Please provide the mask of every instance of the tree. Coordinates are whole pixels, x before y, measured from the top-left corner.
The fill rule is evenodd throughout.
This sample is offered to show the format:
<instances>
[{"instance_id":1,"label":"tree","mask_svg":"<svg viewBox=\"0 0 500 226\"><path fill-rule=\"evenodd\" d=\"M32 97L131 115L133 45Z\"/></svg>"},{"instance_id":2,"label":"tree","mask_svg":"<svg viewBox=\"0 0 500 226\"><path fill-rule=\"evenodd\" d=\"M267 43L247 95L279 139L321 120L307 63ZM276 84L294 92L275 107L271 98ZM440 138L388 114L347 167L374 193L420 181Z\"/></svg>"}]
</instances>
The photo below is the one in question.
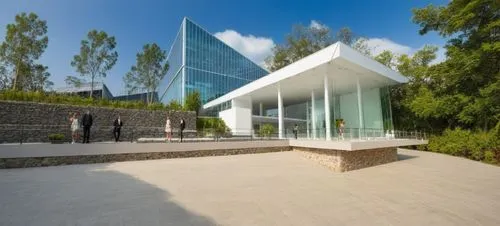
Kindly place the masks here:
<instances>
[{"instance_id":1,"label":"tree","mask_svg":"<svg viewBox=\"0 0 500 226\"><path fill-rule=\"evenodd\" d=\"M24 86L26 90L35 91L42 91L50 89L53 85L53 82L49 81L50 73L47 71L48 67L38 64L31 69L30 70L31 75L26 78Z\"/></svg>"},{"instance_id":2,"label":"tree","mask_svg":"<svg viewBox=\"0 0 500 226\"><path fill-rule=\"evenodd\" d=\"M108 36L107 32L92 30L87 34L87 39L81 41L80 54L74 56L71 64L81 76L86 76L90 77L91 88L90 97L91 99L92 97L95 79L106 77L106 73L115 65L119 54L114 50L116 46L116 42L114 36Z\"/></svg>"},{"instance_id":3,"label":"tree","mask_svg":"<svg viewBox=\"0 0 500 226\"><path fill-rule=\"evenodd\" d=\"M270 124L264 124L260 127L259 134L261 137L265 137L269 138L272 135L276 133L276 130L274 126Z\"/></svg>"},{"instance_id":4,"label":"tree","mask_svg":"<svg viewBox=\"0 0 500 226\"><path fill-rule=\"evenodd\" d=\"M200 94L198 91L193 91L195 92L191 92L186 96L184 105L184 109L190 111L195 111L198 116L198 114L202 104Z\"/></svg>"},{"instance_id":5,"label":"tree","mask_svg":"<svg viewBox=\"0 0 500 226\"><path fill-rule=\"evenodd\" d=\"M391 68L394 66L393 63L394 54L390 51L386 50L384 51L378 55L374 57L374 59L388 67Z\"/></svg>"},{"instance_id":6,"label":"tree","mask_svg":"<svg viewBox=\"0 0 500 226\"><path fill-rule=\"evenodd\" d=\"M131 67L131 70L124 76L124 81L129 92L132 93L139 89L145 89L148 91L147 96L147 103L152 103L154 93L155 93L160 82L165 76L169 68L169 65L166 61L166 52L159 47L156 43L151 44L146 44L143 48L143 52L136 54L136 65Z\"/></svg>"},{"instance_id":7,"label":"tree","mask_svg":"<svg viewBox=\"0 0 500 226\"><path fill-rule=\"evenodd\" d=\"M275 71L307 56L330 45L334 43L335 41L331 34L331 30L327 26L315 27L310 26L308 27L298 24L300 25L294 25L292 29L292 33L287 35L285 38L286 42L281 45L276 45L273 49L273 56L267 59L266 60L266 64L271 71Z\"/></svg>"},{"instance_id":8,"label":"tree","mask_svg":"<svg viewBox=\"0 0 500 226\"><path fill-rule=\"evenodd\" d=\"M285 37L285 44L277 45L273 48L273 55L266 59L266 66L271 71L275 71L301 59L330 45L338 41L340 41L347 45L349 45L366 55L370 55L368 46L366 44L366 40L353 34L353 32L347 27L341 28L334 38L330 28L326 26L307 26L299 25L293 25L292 32Z\"/></svg>"},{"instance_id":9,"label":"tree","mask_svg":"<svg viewBox=\"0 0 500 226\"><path fill-rule=\"evenodd\" d=\"M22 13L15 16L15 23L7 25L7 31L4 42L0 43L0 59L12 69L12 89L16 90L20 90L24 89L23 85L26 84L26 80L33 80L29 77L35 73L30 70L38 68L34 64L34 62L39 59L48 45L47 26L46 21L42 20L34 13L26 14L27 13ZM8 68L4 67L4 72L4 76Z\"/></svg>"},{"instance_id":10,"label":"tree","mask_svg":"<svg viewBox=\"0 0 500 226\"><path fill-rule=\"evenodd\" d=\"M85 84L85 80L74 76L68 76L65 78L65 82L68 86L77 87L81 87L84 82Z\"/></svg>"},{"instance_id":11,"label":"tree","mask_svg":"<svg viewBox=\"0 0 500 226\"><path fill-rule=\"evenodd\" d=\"M432 66L423 79L427 79L425 85L420 88L418 94L422 97L414 99L413 106L415 111L426 110L427 114L421 115L432 119L446 118L450 127L459 126L469 128L481 128L485 130L489 129L496 125L500 117L500 109L498 105L498 86L500 74L500 41L499 37L500 21L500 2L493 0L474 0L468 1L457 0L449 2L447 6L436 7L432 5L419 9L414 9L413 21L421 27L419 33L423 35L431 31L437 31L442 37L450 38L445 47L447 51L447 60L439 64ZM424 56L422 61L429 61Z\"/></svg>"}]
</instances>

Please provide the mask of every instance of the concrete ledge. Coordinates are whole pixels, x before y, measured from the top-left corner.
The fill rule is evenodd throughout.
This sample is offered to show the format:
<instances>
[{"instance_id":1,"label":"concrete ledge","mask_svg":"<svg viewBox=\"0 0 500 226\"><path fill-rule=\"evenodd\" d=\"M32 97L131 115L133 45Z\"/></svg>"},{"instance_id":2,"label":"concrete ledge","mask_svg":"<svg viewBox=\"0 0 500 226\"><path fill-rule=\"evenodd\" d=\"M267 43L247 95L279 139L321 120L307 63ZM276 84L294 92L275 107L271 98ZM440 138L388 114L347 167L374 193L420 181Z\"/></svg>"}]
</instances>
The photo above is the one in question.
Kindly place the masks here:
<instances>
[{"instance_id":1,"label":"concrete ledge","mask_svg":"<svg viewBox=\"0 0 500 226\"><path fill-rule=\"evenodd\" d=\"M415 145L423 145L428 143L428 140L406 139L388 139L358 140L347 140L335 141L313 140L302 140L290 140L289 142L290 146L295 147L302 147L322 149L339 150L350 151L371 149L375 149L391 147L397 147Z\"/></svg>"},{"instance_id":2,"label":"concrete ledge","mask_svg":"<svg viewBox=\"0 0 500 226\"><path fill-rule=\"evenodd\" d=\"M241 154L253 154L275 152L289 151L291 150L289 146L283 146L281 147L262 147L252 148L230 149L208 150L186 151L158 152L128 153L111 154L89 155L58 156L44 157L30 157L8 158L0 158L0 169L13 168L19 168L38 167L63 165L82 164L104 163L109 162L135 161L142 160L165 159L213 156L238 155Z\"/></svg>"}]
</instances>

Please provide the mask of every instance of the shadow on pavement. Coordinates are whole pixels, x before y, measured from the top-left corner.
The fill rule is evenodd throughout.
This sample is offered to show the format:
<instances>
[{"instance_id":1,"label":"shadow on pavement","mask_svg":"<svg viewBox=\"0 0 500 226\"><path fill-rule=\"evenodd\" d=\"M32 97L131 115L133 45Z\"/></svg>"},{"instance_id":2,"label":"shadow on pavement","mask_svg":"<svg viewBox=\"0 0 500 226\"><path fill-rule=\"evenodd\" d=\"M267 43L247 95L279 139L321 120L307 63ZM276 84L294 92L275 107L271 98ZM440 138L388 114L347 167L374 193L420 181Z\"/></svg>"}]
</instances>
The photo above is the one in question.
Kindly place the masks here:
<instances>
[{"instance_id":1,"label":"shadow on pavement","mask_svg":"<svg viewBox=\"0 0 500 226\"><path fill-rule=\"evenodd\" d=\"M418 156L411 155L401 154L398 153L397 155L398 157L398 161L406 160L416 158L418 158Z\"/></svg>"},{"instance_id":2,"label":"shadow on pavement","mask_svg":"<svg viewBox=\"0 0 500 226\"><path fill-rule=\"evenodd\" d=\"M2 225L35 225L39 226L70 225L162 225L215 225L216 223L213 219L194 213L171 200L171 194L166 191L128 175L107 168L108 164L98 164L96 165L81 165L40 168L0 170L0 219L2 219Z\"/></svg>"}]
</instances>

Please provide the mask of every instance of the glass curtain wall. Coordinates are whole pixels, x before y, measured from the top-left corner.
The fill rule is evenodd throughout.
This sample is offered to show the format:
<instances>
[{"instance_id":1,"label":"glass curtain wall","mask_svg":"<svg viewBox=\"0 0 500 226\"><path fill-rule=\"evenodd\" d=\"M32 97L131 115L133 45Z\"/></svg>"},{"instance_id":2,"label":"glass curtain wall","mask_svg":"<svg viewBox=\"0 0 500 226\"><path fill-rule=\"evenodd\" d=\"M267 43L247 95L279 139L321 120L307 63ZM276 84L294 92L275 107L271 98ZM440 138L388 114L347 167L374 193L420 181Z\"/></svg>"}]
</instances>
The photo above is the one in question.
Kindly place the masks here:
<instances>
[{"instance_id":1,"label":"glass curtain wall","mask_svg":"<svg viewBox=\"0 0 500 226\"><path fill-rule=\"evenodd\" d=\"M159 92L160 100L164 103L168 103L173 100L175 100L181 103L182 99L181 92L182 94L182 86L183 64L182 60L183 48L183 37L182 26L178 33L167 58L167 62L169 63L169 69L163 80L161 80L158 88Z\"/></svg>"},{"instance_id":2,"label":"glass curtain wall","mask_svg":"<svg viewBox=\"0 0 500 226\"><path fill-rule=\"evenodd\" d=\"M203 103L210 101L263 76L269 73L245 57L191 21L186 19L186 62L185 78L186 94L196 90L199 91Z\"/></svg>"}]
</instances>

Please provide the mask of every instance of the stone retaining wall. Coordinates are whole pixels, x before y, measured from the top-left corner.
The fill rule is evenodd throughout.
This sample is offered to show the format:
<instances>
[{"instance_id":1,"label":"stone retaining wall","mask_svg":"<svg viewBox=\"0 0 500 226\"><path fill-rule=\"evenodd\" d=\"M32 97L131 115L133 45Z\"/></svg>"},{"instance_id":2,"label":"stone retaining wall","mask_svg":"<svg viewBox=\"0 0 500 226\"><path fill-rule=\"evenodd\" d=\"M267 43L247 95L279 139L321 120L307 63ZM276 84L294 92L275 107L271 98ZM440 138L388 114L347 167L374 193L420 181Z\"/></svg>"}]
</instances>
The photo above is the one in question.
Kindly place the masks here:
<instances>
[{"instance_id":1,"label":"stone retaining wall","mask_svg":"<svg viewBox=\"0 0 500 226\"><path fill-rule=\"evenodd\" d=\"M186 121L187 136L195 136L196 132L196 116L195 112L151 110L129 109L121 109L98 107L89 107L68 105L25 102L0 101L0 143L37 142L48 142L48 135L54 133L60 133L65 135L67 141L71 140L70 124L69 119L70 113L80 112L80 119L88 108L93 116L93 124L90 137L91 141L109 141L113 140L113 121L119 114L124 124L121 131L121 140L130 140L142 137L163 137L165 124L167 115L169 116L173 126L173 130L177 131L181 117ZM173 136L177 137L178 133L174 132Z\"/></svg>"},{"instance_id":2,"label":"stone retaining wall","mask_svg":"<svg viewBox=\"0 0 500 226\"><path fill-rule=\"evenodd\" d=\"M178 158L201 157L210 156L223 156L227 155L250 154L276 152L289 151L292 149L288 146L282 147L267 147L253 148L233 149L211 150L189 151L158 152L142 153L105 154L101 155L90 155L68 156L44 157L33 157L11 158L0 158L0 169L14 168L40 167L79 164L103 163L112 162L133 161L142 160L165 159Z\"/></svg>"},{"instance_id":3,"label":"stone retaining wall","mask_svg":"<svg viewBox=\"0 0 500 226\"><path fill-rule=\"evenodd\" d=\"M387 148L363 150L350 151L322 149L298 147L293 147L293 150L301 152L305 158L310 159L317 162L321 165L325 166L336 172L344 172L364 168L397 161L397 148Z\"/></svg>"}]
</instances>

